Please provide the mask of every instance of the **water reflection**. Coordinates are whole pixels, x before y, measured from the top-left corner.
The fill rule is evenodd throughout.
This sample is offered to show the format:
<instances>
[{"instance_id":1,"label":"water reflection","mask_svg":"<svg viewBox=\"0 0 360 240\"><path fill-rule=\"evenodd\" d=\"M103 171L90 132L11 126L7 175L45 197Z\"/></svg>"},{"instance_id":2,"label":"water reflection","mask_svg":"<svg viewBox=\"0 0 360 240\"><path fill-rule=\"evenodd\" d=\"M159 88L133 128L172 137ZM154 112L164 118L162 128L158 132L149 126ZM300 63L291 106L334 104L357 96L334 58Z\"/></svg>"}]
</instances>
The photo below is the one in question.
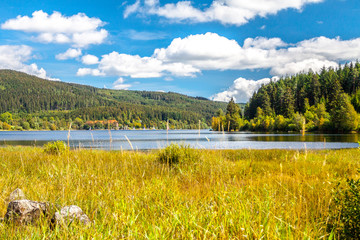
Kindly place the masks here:
<instances>
[{"instance_id":1,"label":"water reflection","mask_svg":"<svg viewBox=\"0 0 360 240\"><path fill-rule=\"evenodd\" d=\"M161 148L172 142L189 144L193 147L197 148L214 149L239 149L243 148L260 149L301 149L306 148L310 149L349 148L358 148L359 134L314 134L308 133L304 135L300 134L286 133L254 133L242 132L230 133L212 132L208 130L201 130L200 135L198 130L173 130L168 132L160 130L118 131L103 131L71 131L69 144L74 148L78 147L109 150L131 149L130 142L134 149L144 150ZM50 141L55 141L59 140L67 142L67 131L30 131L28 132L0 132L0 146L13 145L36 146L41 146Z\"/></svg>"}]
</instances>

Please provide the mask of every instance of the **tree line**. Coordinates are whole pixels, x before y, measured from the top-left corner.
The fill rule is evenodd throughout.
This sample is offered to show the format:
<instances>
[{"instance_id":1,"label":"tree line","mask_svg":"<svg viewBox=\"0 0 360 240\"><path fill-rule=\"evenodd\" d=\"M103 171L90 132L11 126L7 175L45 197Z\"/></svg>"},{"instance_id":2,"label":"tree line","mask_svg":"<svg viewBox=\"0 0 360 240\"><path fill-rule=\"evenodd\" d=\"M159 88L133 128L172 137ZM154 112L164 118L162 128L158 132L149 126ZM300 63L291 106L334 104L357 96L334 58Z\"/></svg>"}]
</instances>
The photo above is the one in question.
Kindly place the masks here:
<instances>
[{"instance_id":1,"label":"tree line","mask_svg":"<svg viewBox=\"0 0 360 240\"><path fill-rule=\"evenodd\" d=\"M320 72L316 73L312 71L300 73L293 76L286 76L277 81L273 81L260 87L252 96L242 112L233 99L228 104L226 113L218 111L212 121L212 128L216 130L235 131L240 130L263 131L312 131L335 132L350 132L359 130L360 95L360 62L353 63L351 62L337 68L322 68Z\"/></svg>"}]
</instances>

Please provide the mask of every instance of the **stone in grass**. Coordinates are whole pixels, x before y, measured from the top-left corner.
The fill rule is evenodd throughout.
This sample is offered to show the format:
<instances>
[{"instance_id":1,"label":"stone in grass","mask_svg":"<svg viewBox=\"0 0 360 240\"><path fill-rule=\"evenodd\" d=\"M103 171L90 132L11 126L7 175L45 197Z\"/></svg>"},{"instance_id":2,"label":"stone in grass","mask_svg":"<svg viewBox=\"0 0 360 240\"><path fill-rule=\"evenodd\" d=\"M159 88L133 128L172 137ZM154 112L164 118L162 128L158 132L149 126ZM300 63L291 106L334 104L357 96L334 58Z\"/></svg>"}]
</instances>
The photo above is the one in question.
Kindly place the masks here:
<instances>
[{"instance_id":1,"label":"stone in grass","mask_svg":"<svg viewBox=\"0 0 360 240\"><path fill-rule=\"evenodd\" d=\"M28 200L14 200L16 201L11 201L8 205L7 211L5 215L4 220L7 222L12 222L16 224L27 224L34 223L38 220L39 220L41 216L45 216L49 207L47 203L39 202Z\"/></svg>"},{"instance_id":2,"label":"stone in grass","mask_svg":"<svg viewBox=\"0 0 360 240\"><path fill-rule=\"evenodd\" d=\"M22 190L18 188L14 190L9 196L6 200L7 203L12 202L10 201L21 200L26 199L26 197Z\"/></svg>"},{"instance_id":3,"label":"stone in grass","mask_svg":"<svg viewBox=\"0 0 360 240\"><path fill-rule=\"evenodd\" d=\"M88 216L84 213L83 212L81 208L75 205L69 205L71 206L66 206L61 209L60 211L56 212L51 220L51 226L54 227L57 225L64 226L69 226L72 222L77 221L83 224L83 225L87 225L91 223L91 221Z\"/></svg>"}]
</instances>

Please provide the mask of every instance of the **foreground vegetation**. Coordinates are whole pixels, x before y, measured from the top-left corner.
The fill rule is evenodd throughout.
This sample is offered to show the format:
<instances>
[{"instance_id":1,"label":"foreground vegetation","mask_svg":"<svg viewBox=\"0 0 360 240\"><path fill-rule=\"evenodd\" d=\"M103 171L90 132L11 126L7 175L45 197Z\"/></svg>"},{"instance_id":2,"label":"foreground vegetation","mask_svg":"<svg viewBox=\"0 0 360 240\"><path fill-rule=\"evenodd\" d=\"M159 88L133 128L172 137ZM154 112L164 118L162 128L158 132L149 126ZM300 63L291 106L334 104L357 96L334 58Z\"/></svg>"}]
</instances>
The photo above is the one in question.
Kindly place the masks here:
<instances>
[{"instance_id":1,"label":"foreground vegetation","mask_svg":"<svg viewBox=\"0 0 360 240\"><path fill-rule=\"evenodd\" d=\"M50 230L49 225L45 220L34 226L19 226L0 224L0 239L48 239L52 238L95 239L145 239L262 239L337 239L347 225L341 220L350 216L341 209L347 204L340 194L350 187L346 179L359 179L360 155L358 149L347 150L299 151L271 150L228 150L224 151L196 150L183 147L171 147L167 149L148 152L120 151L67 150L58 148L51 148L50 144L47 149L26 147L12 147L0 148L0 179L1 197L4 201L15 188L20 187L31 200L52 202L62 206L76 204L96 223L90 227L74 226L67 229ZM5 215L6 206L3 200L0 206L0 214ZM352 215L351 208L347 207Z\"/></svg>"}]
</instances>

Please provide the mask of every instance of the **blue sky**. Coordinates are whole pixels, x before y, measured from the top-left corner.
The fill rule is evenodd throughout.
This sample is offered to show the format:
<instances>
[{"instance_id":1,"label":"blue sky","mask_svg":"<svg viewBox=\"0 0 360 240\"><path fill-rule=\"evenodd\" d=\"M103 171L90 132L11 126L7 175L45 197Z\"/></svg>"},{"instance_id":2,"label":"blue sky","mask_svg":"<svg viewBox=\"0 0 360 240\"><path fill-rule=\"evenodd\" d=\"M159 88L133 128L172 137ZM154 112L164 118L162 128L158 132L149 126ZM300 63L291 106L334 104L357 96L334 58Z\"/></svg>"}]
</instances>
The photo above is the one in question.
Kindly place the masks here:
<instances>
[{"instance_id":1,"label":"blue sky","mask_svg":"<svg viewBox=\"0 0 360 240\"><path fill-rule=\"evenodd\" d=\"M360 4L358 0L245 0L167 1L158 0L98 1L46 1L0 0L0 69L13 69L50 79L116 89L160 91L172 91L194 96L202 96L217 100L227 101L233 96L237 102L245 102L261 84L280 77L311 69L317 72L322 66L330 67L349 61L354 61L360 57Z\"/></svg>"}]
</instances>

